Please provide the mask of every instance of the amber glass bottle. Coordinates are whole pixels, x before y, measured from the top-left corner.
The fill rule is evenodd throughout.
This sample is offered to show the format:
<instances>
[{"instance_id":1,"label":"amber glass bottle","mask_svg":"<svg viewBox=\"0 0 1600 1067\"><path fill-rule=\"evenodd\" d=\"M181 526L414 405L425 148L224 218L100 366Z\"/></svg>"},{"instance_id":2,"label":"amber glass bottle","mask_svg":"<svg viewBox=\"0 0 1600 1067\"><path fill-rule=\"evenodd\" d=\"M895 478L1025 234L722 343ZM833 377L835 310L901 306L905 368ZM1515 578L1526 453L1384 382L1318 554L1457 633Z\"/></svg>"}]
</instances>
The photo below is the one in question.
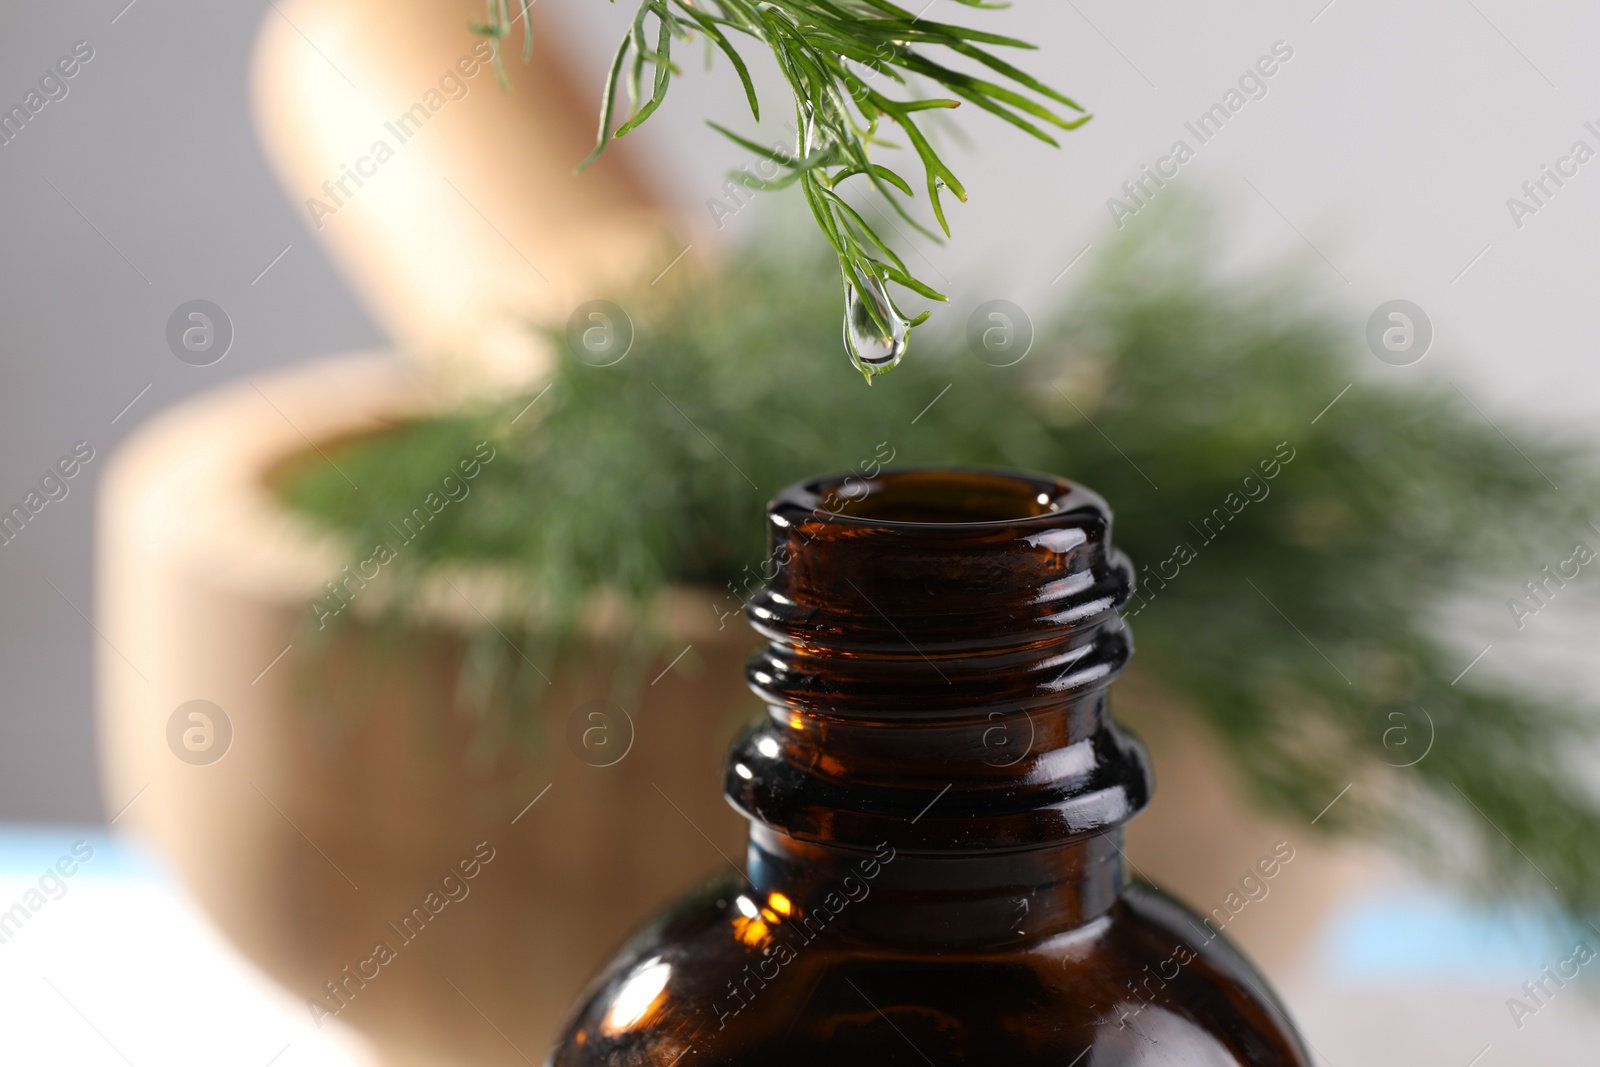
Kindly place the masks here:
<instances>
[{"instance_id":1,"label":"amber glass bottle","mask_svg":"<svg viewBox=\"0 0 1600 1067\"><path fill-rule=\"evenodd\" d=\"M1118 609L1132 590L1132 568L1110 544L1110 510L1093 492L1047 475L975 470L901 470L870 479L824 479L787 489L768 508L772 582L746 608L767 645L751 659L747 677L769 714L733 747L726 779L727 797L753 823L744 878L715 882L684 900L631 941L586 995L552 1054L556 1065L868 1067L963 1064L1060 1067L1310 1065L1298 1036L1252 966L1190 911L1147 885L1126 883L1121 826L1146 804L1152 785L1143 749L1107 717L1107 687L1132 652Z\"/></svg>"}]
</instances>

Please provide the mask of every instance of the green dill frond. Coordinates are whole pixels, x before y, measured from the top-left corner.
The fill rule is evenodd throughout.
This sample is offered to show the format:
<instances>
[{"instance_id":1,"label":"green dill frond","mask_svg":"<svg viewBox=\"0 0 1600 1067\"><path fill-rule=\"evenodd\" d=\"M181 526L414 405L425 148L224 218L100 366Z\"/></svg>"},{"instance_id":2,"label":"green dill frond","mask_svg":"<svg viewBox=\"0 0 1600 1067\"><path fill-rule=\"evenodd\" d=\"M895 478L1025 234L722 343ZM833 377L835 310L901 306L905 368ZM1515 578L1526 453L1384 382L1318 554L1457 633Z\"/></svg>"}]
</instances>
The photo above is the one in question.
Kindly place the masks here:
<instances>
[{"instance_id":1,"label":"green dill frond","mask_svg":"<svg viewBox=\"0 0 1600 1067\"><path fill-rule=\"evenodd\" d=\"M857 178L919 234L937 237L906 209L916 196L911 181L870 150L887 145L885 123L894 126L916 155L931 214L944 236L951 234L942 194L966 201L966 190L919 124L918 113L972 105L1055 147L1052 131L1075 130L1091 118L1078 103L996 55L992 48L1033 49L1026 41L931 19L881 0L644 0L613 57L602 96L597 143L579 170L593 162L610 142L641 126L663 104L675 73L673 46L701 36L729 60L740 81L752 118L759 121L762 107L741 47L752 41L769 52L790 91L794 134L793 150L768 147L713 122L712 127L762 160L771 176L736 169L730 177L753 188L771 190L799 185L817 226L835 253L846 293L876 293L878 298L859 301L859 311L884 339L903 334L926 318L901 319L886 294L891 283L938 302L947 297L914 275L868 221L844 198L845 183ZM531 0L517 0L520 13L512 17L510 0L488 0L487 20L474 29L496 41L497 69L504 75L497 44L523 22L524 58L532 54ZM628 93L627 117L619 120L618 82ZM857 361L869 380L896 362L875 366ZM968 8L983 9L1005 6L974 0L956 0ZM987 73L981 77L950 65L952 60ZM916 94L918 83L931 87L931 97Z\"/></svg>"}]
</instances>

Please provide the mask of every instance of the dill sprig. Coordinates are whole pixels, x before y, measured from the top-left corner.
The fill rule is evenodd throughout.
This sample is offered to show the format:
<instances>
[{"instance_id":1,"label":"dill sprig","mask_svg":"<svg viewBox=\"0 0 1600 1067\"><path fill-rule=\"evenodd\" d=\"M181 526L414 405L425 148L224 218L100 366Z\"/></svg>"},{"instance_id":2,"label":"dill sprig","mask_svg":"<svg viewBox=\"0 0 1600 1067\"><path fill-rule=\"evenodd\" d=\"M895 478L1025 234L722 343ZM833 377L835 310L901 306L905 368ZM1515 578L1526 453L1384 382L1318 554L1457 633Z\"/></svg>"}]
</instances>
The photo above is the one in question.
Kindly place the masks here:
<instances>
[{"instance_id":1,"label":"dill sprig","mask_svg":"<svg viewBox=\"0 0 1600 1067\"><path fill-rule=\"evenodd\" d=\"M610 142L641 126L664 103L674 73L673 46L701 34L730 61L739 78L753 118L760 121L761 108L749 67L735 42L748 37L768 48L793 97L793 151L765 146L713 122L707 124L767 162L775 176L757 176L744 169L732 172L733 179L754 189L773 190L799 184L816 223L837 257L849 308L884 340L900 336L929 317L902 318L888 292L891 283L936 301L948 298L915 276L843 194L844 182L859 177L905 222L931 240L938 237L906 209L917 196L903 174L871 158L871 147L900 148L882 135L885 120L897 127L920 161L930 210L944 236L951 234L941 194L946 190L964 203L967 191L917 122L918 113L970 103L1053 147L1059 144L1046 128L1072 131L1091 117L1076 102L995 55L989 48L1034 49L1027 41L933 20L881 0L643 0L610 65L601 104L597 144L579 170L593 162ZM488 0L488 19L473 28L500 43L521 20L524 61L531 55L533 35L528 0L515 0L520 12L511 16L511 0ZM913 78L933 84L937 96L894 95L886 82L911 91ZM630 115L617 125L617 82L626 81ZM993 74L994 81L947 66L950 55ZM903 345L885 363L856 363L868 378L893 366ZM998 9L1008 5L975 0L954 0L969 8Z\"/></svg>"}]
</instances>

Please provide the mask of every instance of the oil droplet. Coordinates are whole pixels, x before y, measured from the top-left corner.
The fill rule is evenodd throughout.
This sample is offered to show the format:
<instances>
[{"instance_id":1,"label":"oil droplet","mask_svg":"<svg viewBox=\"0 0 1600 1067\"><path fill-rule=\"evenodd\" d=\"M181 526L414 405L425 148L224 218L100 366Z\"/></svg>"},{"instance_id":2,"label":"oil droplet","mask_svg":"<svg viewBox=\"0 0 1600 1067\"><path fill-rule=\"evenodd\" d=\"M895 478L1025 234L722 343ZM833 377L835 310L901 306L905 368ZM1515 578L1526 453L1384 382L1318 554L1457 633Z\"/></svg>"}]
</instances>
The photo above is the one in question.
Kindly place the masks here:
<instances>
[{"instance_id":1,"label":"oil droplet","mask_svg":"<svg viewBox=\"0 0 1600 1067\"><path fill-rule=\"evenodd\" d=\"M853 283L846 283L846 307L844 327L844 340L853 365L866 376L869 382L874 375L884 373L899 363L907 348L910 323L894 306L883 286L875 279L868 279L861 290Z\"/></svg>"}]
</instances>

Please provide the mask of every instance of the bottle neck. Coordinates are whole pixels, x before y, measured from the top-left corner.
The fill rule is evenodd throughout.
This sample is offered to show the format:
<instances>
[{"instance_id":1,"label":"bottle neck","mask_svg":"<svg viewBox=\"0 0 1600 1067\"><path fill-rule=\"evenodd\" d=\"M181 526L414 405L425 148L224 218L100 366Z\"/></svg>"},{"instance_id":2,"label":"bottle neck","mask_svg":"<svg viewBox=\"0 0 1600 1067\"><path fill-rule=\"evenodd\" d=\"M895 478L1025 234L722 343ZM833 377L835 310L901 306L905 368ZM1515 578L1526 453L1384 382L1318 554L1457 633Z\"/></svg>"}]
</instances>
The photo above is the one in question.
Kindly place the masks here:
<instances>
[{"instance_id":1,"label":"bottle neck","mask_svg":"<svg viewBox=\"0 0 1600 1067\"><path fill-rule=\"evenodd\" d=\"M886 843L871 851L803 841L757 823L753 825L746 864L758 921L768 922L777 933L787 929L808 941L823 932L898 943L933 942L949 947L990 946L1036 941L1090 923L1114 906L1124 883L1121 829L1044 848L949 855L903 852Z\"/></svg>"},{"instance_id":2,"label":"bottle neck","mask_svg":"<svg viewBox=\"0 0 1600 1067\"><path fill-rule=\"evenodd\" d=\"M786 490L769 506L770 583L746 608L753 625L768 641L747 667L750 686L768 705L768 718L734 745L725 782L730 801L753 821L749 873L756 888L817 908L833 893L879 852L891 852L860 901L839 910L884 935L964 927L975 938L1003 940L1085 922L1109 908L1121 886L1120 827L1146 803L1151 783L1143 750L1108 718L1106 687L1127 662L1132 644L1116 611L1132 590L1132 568L1110 544L1111 513L1097 496L1058 478L1001 472L913 470L860 481L824 480Z\"/></svg>"}]
</instances>

